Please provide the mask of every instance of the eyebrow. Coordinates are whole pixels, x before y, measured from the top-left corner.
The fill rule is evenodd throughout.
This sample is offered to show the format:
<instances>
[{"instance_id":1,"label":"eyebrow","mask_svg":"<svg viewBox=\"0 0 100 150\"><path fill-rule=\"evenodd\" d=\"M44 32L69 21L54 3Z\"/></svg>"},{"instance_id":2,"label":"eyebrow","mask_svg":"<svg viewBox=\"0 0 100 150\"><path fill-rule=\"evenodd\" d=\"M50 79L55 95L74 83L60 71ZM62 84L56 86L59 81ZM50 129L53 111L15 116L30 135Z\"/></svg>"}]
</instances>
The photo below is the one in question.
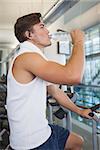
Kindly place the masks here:
<instances>
[{"instance_id":1,"label":"eyebrow","mask_svg":"<svg viewBox=\"0 0 100 150\"><path fill-rule=\"evenodd\" d=\"M45 26L42 22L40 25L41 26Z\"/></svg>"}]
</instances>

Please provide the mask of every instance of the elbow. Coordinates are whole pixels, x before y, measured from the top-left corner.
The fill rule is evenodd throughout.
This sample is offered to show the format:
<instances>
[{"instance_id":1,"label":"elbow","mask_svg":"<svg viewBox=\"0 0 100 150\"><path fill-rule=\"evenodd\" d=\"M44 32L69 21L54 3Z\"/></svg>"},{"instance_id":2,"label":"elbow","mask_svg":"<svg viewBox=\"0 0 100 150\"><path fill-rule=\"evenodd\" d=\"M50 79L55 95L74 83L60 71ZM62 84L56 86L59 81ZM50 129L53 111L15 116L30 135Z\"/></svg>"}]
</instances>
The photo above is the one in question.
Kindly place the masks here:
<instances>
[{"instance_id":1,"label":"elbow","mask_svg":"<svg viewBox=\"0 0 100 150\"><path fill-rule=\"evenodd\" d=\"M82 78L78 77L74 79L73 78L73 83L76 84L80 84L82 82Z\"/></svg>"},{"instance_id":2,"label":"elbow","mask_svg":"<svg viewBox=\"0 0 100 150\"><path fill-rule=\"evenodd\" d=\"M80 75L75 76L77 77L74 76L72 80L73 84L78 84L82 83L82 76Z\"/></svg>"},{"instance_id":3,"label":"elbow","mask_svg":"<svg viewBox=\"0 0 100 150\"><path fill-rule=\"evenodd\" d=\"M72 76L70 76L69 83L67 79L67 84L70 85L76 85L82 83L82 76L78 75L74 76L76 75Z\"/></svg>"}]
</instances>

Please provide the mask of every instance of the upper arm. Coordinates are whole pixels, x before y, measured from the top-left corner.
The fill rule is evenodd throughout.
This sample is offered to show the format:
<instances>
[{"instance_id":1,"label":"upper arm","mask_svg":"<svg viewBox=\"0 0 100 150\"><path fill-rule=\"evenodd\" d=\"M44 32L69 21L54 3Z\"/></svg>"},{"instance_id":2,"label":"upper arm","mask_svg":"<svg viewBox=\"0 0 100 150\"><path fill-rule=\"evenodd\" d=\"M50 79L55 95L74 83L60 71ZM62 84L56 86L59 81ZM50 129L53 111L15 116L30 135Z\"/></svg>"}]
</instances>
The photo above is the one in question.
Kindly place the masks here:
<instances>
[{"instance_id":1,"label":"upper arm","mask_svg":"<svg viewBox=\"0 0 100 150\"><path fill-rule=\"evenodd\" d=\"M65 66L52 61L49 61L43 58L40 54L34 53L25 53L27 54L22 54L21 58L20 58L23 66L26 70L32 73L36 76L40 77L42 79L53 83L64 84L71 84L73 82L71 77L70 70L65 69Z\"/></svg>"}]
</instances>

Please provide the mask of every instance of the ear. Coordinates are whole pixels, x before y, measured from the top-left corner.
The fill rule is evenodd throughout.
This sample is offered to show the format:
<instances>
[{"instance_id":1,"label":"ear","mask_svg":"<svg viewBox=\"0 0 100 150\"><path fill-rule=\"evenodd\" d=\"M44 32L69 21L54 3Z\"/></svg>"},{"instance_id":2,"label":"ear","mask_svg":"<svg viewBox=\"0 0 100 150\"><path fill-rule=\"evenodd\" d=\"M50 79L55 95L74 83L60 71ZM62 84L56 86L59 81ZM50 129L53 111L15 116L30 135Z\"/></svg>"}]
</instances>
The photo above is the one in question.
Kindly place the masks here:
<instances>
[{"instance_id":1,"label":"ear","mask_svg":"<svg viewBox=\"0 0 100 150\"><path fill-rule=\"evenodd\" d=\"M25 34L26 37L31 40L33 37L34 36L32 32L28 31L26 31Z\"/></svg>"}]
</instances>

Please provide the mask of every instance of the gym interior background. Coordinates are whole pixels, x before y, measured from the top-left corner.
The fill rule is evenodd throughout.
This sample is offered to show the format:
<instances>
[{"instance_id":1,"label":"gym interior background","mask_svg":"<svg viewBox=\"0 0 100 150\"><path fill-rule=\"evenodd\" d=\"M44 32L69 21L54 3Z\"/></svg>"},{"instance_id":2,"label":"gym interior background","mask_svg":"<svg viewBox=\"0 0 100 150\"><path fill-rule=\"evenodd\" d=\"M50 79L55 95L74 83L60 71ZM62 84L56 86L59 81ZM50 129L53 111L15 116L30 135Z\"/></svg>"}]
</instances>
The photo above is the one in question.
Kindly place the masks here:
<instances>
[{"instance_id":1,"label":"gym interior background","mask_svg":"<svg viewBox=\"0 0 100 150\"><path fill-rule=\"evenodd\" d=\"M73 100L74 98L76 104L82 107L91 107L95 105L100 104L100 0L19 0L0 0L0 77L1 75L0 82L0 149L6 149L9 143L8 139L9 135L9 130L5 105L6 103L6 91L7 93L6 84L6 78L7 72L13 56L11 56L15 53L15 49L18 44L18 42L14 36L13 30L13 26L17 18L23 15L34 12L39 12L43 15L43 19L51 34L52 33L57 32L59 28L69 32L73 29L78 28L82 29L85 33L85 49L86 61L84 77L82 83L73 87L70 87L66 85L59 85L65 92L75 94ZM80 134L84 137L85 141L84 150L100 150L100 107L95 114L97 118L97 121L84 119L77 115L68 111L69 110L62 111L57 113L54 112L60 107L56 104L52 105L54 101L50 96L48 99L49 101L47 113L48 118L52 123L56 123L62 126L66 127L66 121L70 119L70 123L69 127L75 132ZM48 47L44 52L47 57L51 60L64 64L70 56L71 50L71 44L68 40L67 42L63 41L52 41L52 46ZM67 114L63 118L63 113ZM61 114L59 118L59 113Z\"/></svg>"}]
</instances>

